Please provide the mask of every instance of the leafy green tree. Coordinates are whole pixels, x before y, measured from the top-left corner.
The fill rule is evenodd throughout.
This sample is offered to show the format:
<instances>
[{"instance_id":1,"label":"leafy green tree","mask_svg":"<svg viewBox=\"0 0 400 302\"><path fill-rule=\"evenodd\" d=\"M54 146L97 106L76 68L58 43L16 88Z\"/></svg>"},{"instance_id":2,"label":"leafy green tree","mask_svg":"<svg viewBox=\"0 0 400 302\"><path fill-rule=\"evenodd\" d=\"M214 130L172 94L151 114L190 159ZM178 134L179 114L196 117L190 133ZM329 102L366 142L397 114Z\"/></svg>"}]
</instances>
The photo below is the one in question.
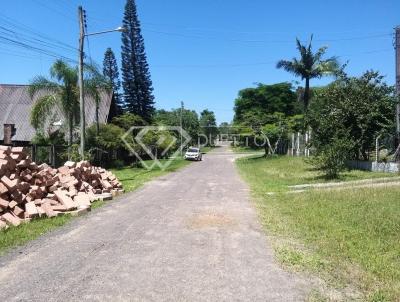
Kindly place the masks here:
<instances>
[{"instance_id":1,"label":"leafy green tree","mask_svg":"<svg viewBox=\"0 0 400 302\"><path fill-rule=\"evenodd\" d=\"M182 111L182 127L191 137L193 142L197 142L198 135L200 131L199 118L197 113L193 110L185 109L185 107ZM176 109L172 109L171 111L161 110L157 110L154 116L154 120L155 124L159 125L170 126L180 126L180 122L181 108Z\"/></svg>"},{"instance_id":2,"label":"leafy green tree","mask_svg":"<svg viewBox=\"0 0 400 302\"><path fill-rule=\"evenodd\" d=\"M177 140L171 132L167 130L157 129L159 130L153 130L149 131L144 135L142 139L142 143L146 146L147 150L151 150L152 154L156 158L164 158L168 157L169 153L177 149ZM145 154L144 150L141 150L142 153Z\"/></svg>"},{"instance_id":3,"label":"leafy green tree","mask_svg":"<svg viewBox=\"0 0 400 302\"><path fill-rule=\"evenodd\" d=\"M388 85L383 81L384 77L373 71L367 71L360 77L352 77L342 76L337 80L323 89L320 89L316 94L313 102L310 106L309 113L307 117L308 123L313 130L312 135L312 143L317 152L332 144L333 138L339 139L345 139L352 143L351 159L359 159L368 160L369 156L369 151L373 150L375 139L379 134L392 132L394 128L394 116L396 99L394 95L394 88Z\"/></svg>"},{"instance_id":4,"label":"leafy green tree","mask_svg":"<svg viewBox=\"0 0 400 302\"><path fill-rule=\"evenodd\" d=\"M98 134L97 130L97 126L93 125L87 129L87 144L89 148L101 148L105 150L111 150L125 147L121 138L125 133L124 129L112 124L100 124L100 130Z\"/></svg>"},{"instance_id":5,"label":"leafy green tree","mask_svg":"<svg viewBox=\"0 0 400 302\"><path fill-rule=\"evenodd\" d=\"M135 2L134 0L126 0L123 22L123 26L127 29L122 34L122 83L124 94L125 109L129 112L140 116L149 123L154 112L154 99L151 79L145 51L144 40L141 33L141 29Z\"/></svg>"},{"instance_id":6,"label":"leafy green tree","mask_svg":"<svg viewBox=\"0 0 400 302\"><path fill-rule=\"evenodd\" d=\"M110 122L114 117L119 115L123 113L123 105L120 93L121 83L119 76L118 65L114 53L111 48L107 48L107 49L104 55L103 66L103 75L111 85L113 93L113 96L108 117Z\"/></svg>"},{"instance_id":7,"label":"leafy green tree","mask_svg":"<svg viewBox=\"0 0 400 302\"><path fill-rule=\"evenodd\" d=\"M258 86L254 88L247 88L240 91L238 97L235 101L234 112L235 110L234 123L237 124L245 124L249 126L253 124L261 125L273 122L270 117L276 113L281 113L286 116L292 115L300 112L298 105L296 93L293 90L291 83L278 83L270 85L258 84Z\"/></svg>"},{"instance_id":8,"label":"leafy green tree","mask_svg":"<svg viewBox=\"0 0 400 302\"><path fill-rule=\"evenodd\" d=\"M302 45L299 39L296 39L297 48L300 54L300 59L294 58L290 61L286 60L280 60L277 64L277 68L281 68L301 78L305 83L303 99L305 112L307 111L310 98L310 80L316 78L320 78L327 75L331 75L339 73L341 69L336 57L331 57L325 60L321 59L326 54L327 47L321 47L314 53L312 49L312 40L313 36L312 35L308 46Z\"/></svg>"},{"instance_id":9,"label":"leafy green tree","mask_svg":"<svg viewBox=\"0 0 400 302\"><path fill-rule=\"evenodd\" d=\"M143 126L147 125L146 121L143 120L143 118L137 115L130 113L124 113L124 114L114 117L112 121L113 124L118 126L126 131L128 131L131 127L136 126Z\"/></svg>"},{"instance_id":10,"label":"leafy green tree","mask_svg":"<svg viewBox=\"0 0 400 302\"><path fill-rule=\"evenodd\" d=\"M42 130L51 117L51 113L57 108L60 110L68 124L68 142L71 146L73 142L73 132L74 124L76 123L79 112L78 89L77 85L78 79L77 69L70 66L62 60L57 60L50 69L50 79L43 76L38 76L34 78L30 85L29 90L30 97L33 98L40 93L45 94L38 98L32 108L31 115L30 117L32 126L37 130Z\"/></svg>"},{"instance_id":11,"label":"leafy green tree","mask_svg":"<svg viewBox=\"0 0 400 302\"><path fill-rule=\"evenodd\" d=\"M214 112L207 109L205 109L200 113L200 117L199 122L201 128L201 132L207 137L207 145L213 145L215 139L218 133L218 129Z\"/></svg>"},{"instance_id":12,"label":"leafy green tree","mask_svg":"<svg viewBox=\"0 0 400 302\"><path fill-rule=\"evenodd\" d=\"M218 133L222 135L228 136L229 138L232 134L236 133L235 132L234 128L233 128L231 123L225 122L221 122L218 128Z\"/></svg>"}]
</instances>

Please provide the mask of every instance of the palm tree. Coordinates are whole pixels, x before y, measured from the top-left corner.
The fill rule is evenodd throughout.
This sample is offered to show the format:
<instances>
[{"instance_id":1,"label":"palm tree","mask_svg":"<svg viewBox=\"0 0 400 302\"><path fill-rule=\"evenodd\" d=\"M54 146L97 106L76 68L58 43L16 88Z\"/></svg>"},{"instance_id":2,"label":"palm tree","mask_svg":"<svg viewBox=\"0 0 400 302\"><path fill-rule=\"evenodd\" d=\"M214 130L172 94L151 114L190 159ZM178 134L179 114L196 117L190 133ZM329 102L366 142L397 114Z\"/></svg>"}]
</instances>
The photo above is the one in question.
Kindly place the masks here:
<instances>
[{"instance_id":1,"label":"palm tree","mask_svg":"<svg viewBox=\"0 0 400 302\"><path fill-rule=\"evenodd\" d=\"M29 91L31 99L39 93L44 94L36 100L31 112L31 124L36 129L43 128L54 109L58 108L68 123L68 142L71 146L73 142L73 130L74 126L79 120L79 98L78 75L78 69L70 66L65 62L61 60L57 60L50 69L50 80L42 76L35 77L30 86ZM84 65L85 74L84 85L84 92L86 96L90 96L94 99L96 106L96 119L97 129L99 129L99 105L101 100L100 95L100 89L110 89L110 85L105 79L94 65Z\"/></svg>"},{"instance_id":2,"label":"palm tree","mask_svg":"<svg viewBox=\"0 0 400 302\"><path fill-rule=\"evenodd\" d=\"M303 99L305 111L307 110L310 98L310 79L317 78L328 75L333 75L340 71L339 63L336 57L332 57L322 61L322 56L326 53L327 47L320 47L317 52L313 54L312 47L312 43L313 35L312 35L308 46L302 45L298 38L296 38L297 48L300 53L300 59L294 58L290 61L284 60L280 60L277 64L277 68L281 68L305 80L305 85Z\"/></svg>"},{"instance_id":3,"label":"palm tree","mask_svg":"<svg viewBox=\"0 0 400 302\"><path fill-rule=\"evenodd\" d=\"M78 69L70 66L65 62L61 60L57 60L50 69L50 79L43 76L38 76L33 79L30 85L29 90L30 97L33 99L38 93L43 94L36 101L32 109L30 117L30 121L32 125L36 130L44 127L54 109L58 108L68 123L68 141L69 145L72 145L73 139L73 129L74 125L77 121L79 110L79 98L78 77Z\"/></svg>"},{"instance_id":4,"label":"palm tree","mask_svg":"<svg viewBox=\"0 0 400 302\"><path fill-rule=\"evenodd\" d=\"M95 109L96 131L98 137L100 129L99 120L99 108L101 99L100 94L101 90L107 90L112 91L112 83L100 72L98 67L92 64L93 65L86 65L85 67L86 73L86 77L84 81L84 86L85 94L90 96L94 99L96 107Z\"/></svg>"}]
</instances>

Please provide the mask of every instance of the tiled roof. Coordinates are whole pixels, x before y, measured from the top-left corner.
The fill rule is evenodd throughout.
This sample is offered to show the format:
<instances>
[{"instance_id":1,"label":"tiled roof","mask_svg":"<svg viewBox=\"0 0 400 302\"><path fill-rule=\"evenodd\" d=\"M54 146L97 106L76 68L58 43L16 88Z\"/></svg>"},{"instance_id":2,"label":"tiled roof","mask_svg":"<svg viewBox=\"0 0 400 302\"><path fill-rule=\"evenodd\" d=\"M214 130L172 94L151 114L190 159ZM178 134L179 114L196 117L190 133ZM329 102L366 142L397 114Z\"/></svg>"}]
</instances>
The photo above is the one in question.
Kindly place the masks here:
<instances>
[{"instance_id":1,"label":"tiled roof","mask_svg":"<svg viewBox=\"0 0 400 302\"><path fill-rule=\"evenodd\" d=\"M29 85L18 85L0 84L0 140L3 140L4 132L4 124L15 124L16 133L12 138L13 141L31 141L35 134L35 130L30 123L30 116L31 108L37 98L38 98L46 93L39 94L32 100L28 93ZM111 91L102 90L100 93L101 97L99 108L99 119L101 123L106 123L111 103L112 95ZM85 99L86 124L89 125L95 123L95 102L93 98L86 96ZM62 114L60 114L59 110L55 109L53 115L58 120L64 122Z\"/></svg>"}]
</instances>

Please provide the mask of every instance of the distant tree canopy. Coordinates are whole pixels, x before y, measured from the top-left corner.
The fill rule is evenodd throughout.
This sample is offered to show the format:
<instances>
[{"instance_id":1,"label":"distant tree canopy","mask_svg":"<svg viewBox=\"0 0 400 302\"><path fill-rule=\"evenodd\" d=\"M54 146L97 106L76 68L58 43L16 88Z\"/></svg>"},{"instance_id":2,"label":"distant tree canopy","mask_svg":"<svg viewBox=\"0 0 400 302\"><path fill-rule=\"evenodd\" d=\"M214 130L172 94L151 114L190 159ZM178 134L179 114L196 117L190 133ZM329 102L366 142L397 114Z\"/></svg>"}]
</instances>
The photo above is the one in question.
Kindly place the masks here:
<instances>
[{"instance_id":1,"label":"distant tree canopy","mask_svg":"<svg viewBox=\"0 0 400 302\"><path fill-rule=\"evenodd\" d=\"M207 142L202 142L202 144L206 143L206 145L213 145L216 137L218 133L218 129L214 112L206 109L200 113L200 117L199 121L201 129L201 133L207 137Z\"/></svg>"},{"instance_id":2,"label":"distant tree canopy","mask_svg":"<svg viewBox=\"0 0 400 302\"><path fill-rule=\"evenodd\" d=\"M194 141L197 140L198 135L200 130L198 114L194 110L182 109L182 128L191 136ZM154 116L154 121L157 125L174 126L180 126L180 122L181 110L180 108L176 109L172 109L171 111L163 110L157 110Z\"/></svg>"},{"instance_id":3,"label":"distant tree canopy","mask_svg":"<svg viewBox=\"0 0 400 302\"><path fill-rule=\"evenodd\" d=\"M275 113L281 113L285 116L291 116L301 112L296 92L294 91L291 83L284 82L270 85L260 84L254 88L247 88L240 91L238 97L235 101L234 112L235 110L234 123L237 124L242 124L250 126L255 123L262 125L275 122L273 117Z\"/></svg>"},{"instance_id":4,"label":"distant tree canopy","mask_svg":"<svg viewBox=\"0 0 400 302\"><path fill-rule=\"evenodd\" d=\"M233 124L235 133L239 135L237 144L252 148L263 148L266 155L274 151L270 149L278 150L279 153L285 153L287 142L288 133L300 131L304 130L304 118L302 114L302 105L299 100L298 95L291 83L284 82L270 85L263 84L259 84L254 88L247 88L240 91L238 97L235 101L235 105L234 109L235 113ZM261 140L261 143L256 142Z\"/></svg>"}]
</instances>

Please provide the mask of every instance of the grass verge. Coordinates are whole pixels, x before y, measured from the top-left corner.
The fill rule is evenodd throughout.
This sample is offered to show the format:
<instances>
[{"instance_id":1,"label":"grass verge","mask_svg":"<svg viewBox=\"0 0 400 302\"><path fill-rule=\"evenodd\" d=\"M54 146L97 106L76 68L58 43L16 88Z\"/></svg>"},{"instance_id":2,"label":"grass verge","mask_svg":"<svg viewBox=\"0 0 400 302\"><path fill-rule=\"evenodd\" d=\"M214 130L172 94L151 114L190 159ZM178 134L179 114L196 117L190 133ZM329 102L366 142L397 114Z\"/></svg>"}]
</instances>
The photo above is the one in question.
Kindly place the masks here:
<instances>
[{"instance_id":1,"label":"grass verge","mask_svg":"<svg viewBox=\"0 0 400 302\"><path fill-rule=\"evenodd\" d=\"M313 183L328 182L320 172L304 161L304 159L299 157L279 156L265 158L260 156L253 156L239 159L237 165L242 171L253 171L246 176L246 179L251 183L259 183L259 190L261 189L265 192L278 192L287 191L287 186L294 185ZM343 173L337 181L345 181L384 177L398 176L396 173L372 173L367 171L355 170L350 170Z\"/></svg>"},{"instance_id":2,"label":"grass verge","mask_svg":"<svg viewBox=\"0 0 400 302\"><path fill-rule=\"evenodd\" d=\"M24 223L17 227L9 227L8 229L0 231L0 255L4 254L8 249L18 246L20 246L45 234L67 223L75 217L68 214L64 215L55 217L50 219L45 217L31 220L29 223ZM102 206L107 202L98 200L94 202L93 201L91 209L93 210Z\"/></svg>"},{"instance_id":3,"label":"grass verge","mask_svg":"<svg viewBox=\"0 0 400 302\"><path fill-rule=\"evenodd\" d=\"M298 158L282 157L269 159L259 158L237 160L237 165L243 177L251 186L262 221L275 246L277 259L286 266L296 269L310 271L317 274L334 288L353 288L361 293L363 301L399 301L400 293L400 242L399 238L400 226L400 205L399 201L400 187L361 188L348 190L330 190L312 191L296 194L282 193L287 185L325 181L318 173ZM341 180L351 180L387 176L386 174L357 171L346 172ZM281 192L274 195L265 195L269 191ZM352 300L350 293L345 300Z\"/></svg>"},{"instance_id":4,"label":"grass verge","mask_svg":"<svg viewBox=\"0 0 400 302\"><path fill-rule=\"evenodd\" d=\"M248 147L240 146L231 146L231 149L236 153L255 153L264 154L264 149L260 148L256 149Z\"/></svg>"},{"instance_id":5,"label":"grass verge","mask_svg":"<svg viewBox=\"0 0 400 302\"><path fill-rule=\"evenodd\" d=\"M17 227L11 227L5 230L0 230L0 255L5 253L8 249L25 244L25 243L66 224L74 218L70 215L64 215L49 219L47 218L34 219L30 223L22 224ZM164 170L157 168L151 171L141 168L131 168L129 167L113 171L123 184L126 192L131 192L141 186L146 182L154 178L176 170L190 163L179 158L172 161L171 165ZM104 201L95 201L92 205L92 211L108 203Z\"/></svg>"},{"instance_id":6,"label":"grass verge","mask_svg":"<svg viewBox=\"0 0 400 302\"><path fill-rule=\"evenodd\" d=\"M166 174L177 170L189 164L191 162L180 158L176 158L170 162L170 164L165 166L165 169L161 169L161 168L155 165L153 169L149 170L142 168L129 167L125 167L121 169L112 169L112 171L122 183L124 188L126 192L130 192L135 190L141 186L148 181L156 177L161 176ZM165 164L167 160L160 160L161 164Z\"/></svg>"}]
</instances>

